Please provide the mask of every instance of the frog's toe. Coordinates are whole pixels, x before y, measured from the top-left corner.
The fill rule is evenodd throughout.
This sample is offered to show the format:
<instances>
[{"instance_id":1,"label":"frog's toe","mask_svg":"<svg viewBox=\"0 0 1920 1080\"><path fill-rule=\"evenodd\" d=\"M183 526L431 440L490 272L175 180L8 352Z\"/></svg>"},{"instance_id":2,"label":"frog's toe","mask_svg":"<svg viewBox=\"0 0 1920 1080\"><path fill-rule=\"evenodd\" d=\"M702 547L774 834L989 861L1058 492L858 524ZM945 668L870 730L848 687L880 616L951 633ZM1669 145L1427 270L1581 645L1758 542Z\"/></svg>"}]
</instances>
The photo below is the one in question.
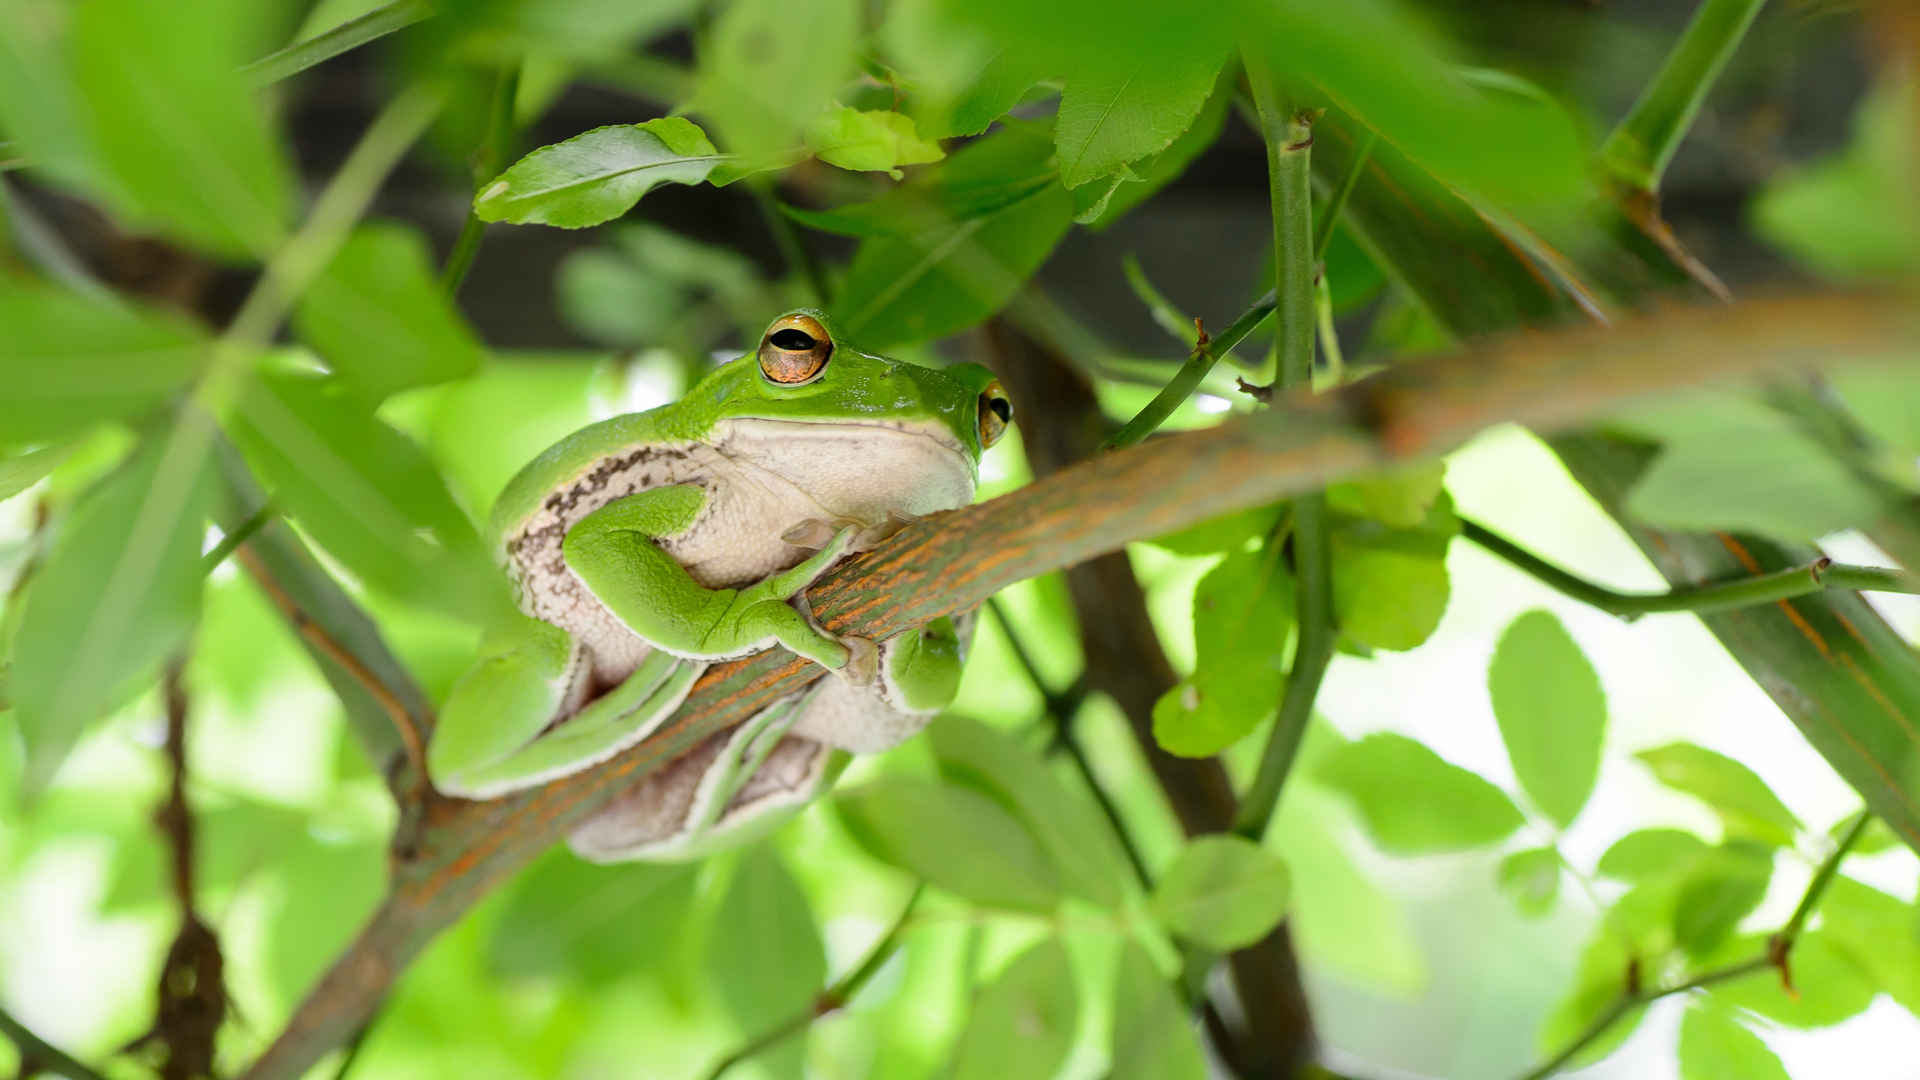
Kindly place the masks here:
<instances>
[{"instance_id":1,"label":"frog's toe","mask_svg":"<svg viewBox=\"0 0 1920 1080\"><path fill-rule=\"evenodd\" d=\"M835 673L852 685L864 687L873 684L878 676L878 665L879 651L875 642L868 638L856 636L842 636L838 641L848 649L848 661Z\"/></svg>"}]
</instances>

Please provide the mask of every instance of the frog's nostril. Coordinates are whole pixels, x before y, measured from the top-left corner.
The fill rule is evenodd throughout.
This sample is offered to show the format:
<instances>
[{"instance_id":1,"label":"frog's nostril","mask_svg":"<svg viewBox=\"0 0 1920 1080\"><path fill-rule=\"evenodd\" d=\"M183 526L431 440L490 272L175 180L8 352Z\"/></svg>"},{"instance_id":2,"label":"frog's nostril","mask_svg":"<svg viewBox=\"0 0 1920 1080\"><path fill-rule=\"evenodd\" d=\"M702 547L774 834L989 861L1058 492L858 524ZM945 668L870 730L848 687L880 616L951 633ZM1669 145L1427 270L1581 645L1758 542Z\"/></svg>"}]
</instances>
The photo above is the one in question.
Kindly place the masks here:
<instances>
[{"instance_id":1,"label":"frog's nostril","mask_svg":"<svg viewBox=\"0 0 1920 1080\"><path fill-rule=\"evenodd\" d=\"M774 332L769 339L771 344L783 350L802 351L811 350L816 344L815 339L803 331L793 328L787 328Z\"/></svg>"}]
</instances>

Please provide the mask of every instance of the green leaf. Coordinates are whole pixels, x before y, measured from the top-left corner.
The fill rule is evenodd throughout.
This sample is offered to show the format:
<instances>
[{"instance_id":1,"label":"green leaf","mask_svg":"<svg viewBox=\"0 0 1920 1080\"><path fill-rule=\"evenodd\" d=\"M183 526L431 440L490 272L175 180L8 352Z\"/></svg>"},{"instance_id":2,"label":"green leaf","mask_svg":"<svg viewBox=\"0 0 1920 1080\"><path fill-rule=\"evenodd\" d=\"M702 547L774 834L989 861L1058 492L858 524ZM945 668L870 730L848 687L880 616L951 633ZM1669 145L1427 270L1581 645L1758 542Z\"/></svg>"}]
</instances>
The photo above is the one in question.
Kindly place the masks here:
<instances>
[{"instance_id":1,"label":"green leaf","mask_svg":"<svg viewBox=\"0 0 1920 1080\"><path fill-rule=\"evenodd\" d=\"M1706 1002L1694 1002L1682 1018L1679 1040L1679 1061L1682 1080L1791 1080L1783 1065L1761 1038L1727 1011Z\"/></svg>"},{"instance_id":2,"label":"green leaf","mask_svg":"<svg viewBox=\"0 0 1920 1080\"><path fill-rule=\"evenodd\" d=\"M1524 818L1504 792L1478 775L1451 764L1420 743L1399 734L1374 734L1333 750L1319 768L1316 778L1354 800L1375 842L1385 851L1405 855L1474 849L1495 844L1524 824Z\"/></svg>"},{"instance_id":3,"label":"green leaf","mask_svg":"<svg viewBox=\"0 0 1920 1080\"><path fill-rule=\"evenodd\" d=\"M1423 525L1444 490L1445 460L1436 460L1397 468L1329 485L1326 491L1328 507L1350 515L1367 518L1395 528L1412 529Z\"/></svg>"},{"instance_id":4,"label":"green leaf","mask_svg":"<svg viewBox=\"0 0 1920 1080\"><path fill-rule=\"evenodd\" d=\"M1450 595L1450 581L1445 561L1448 544L1459 528L1449 499L1441 496L1428 511L1420 527L1411 529L1389 528L1377 521L1336 515L1332 536L1333 599L1337 624L1345 638L1368 647L1398 651L1412 649L1423 643L1438 627Z\"/></svg>"},{"instance_id":5,"label":"green leaf","mask_svg":"<svg viewBox=\"0 0 1920 1080\"><path fill-rule=\"evenodd\" d=\"M333 369L370 400L378 401L399 390L466 377L478 369L483 354L478 340L441 290L425 238L411 227L384 223L361 225L349 237L331 263L303 296L295 317L296 329Z\"/></svg>"},{"instance_id":6,"label":"green leaf","mask_svg":"<svg viewBox=\"0 0 1920 1080\"><path fill-rule=\"evenodd\" d=\"M574 59L609 61L625 56L637 45L687 19L700 5L698 0L507 0L484 5L474 14L484 19L475 29L481 49L502 37L517 45Z\"/></svg>"},{"instance_id":7,"label":"green leaf","mask_svg":"<svg viewBox=\"0 0 1920 1080\"><path fill-rule=\"evenodd\" d=\"M594 419L595 383L612 363L610 357L588 352L572 354L496 354L479 374L436 395L428 442L460 505L488 508L511 477L538 453Z\"/></svg>"},{"instance_id":8,"label":"green leaf","mask_svg":"<svg viewBox=\"0 0 1920 1080\"><path fill-rule=\"evenodd\" d=\"M1522 789L1549 818L1566 828L1579 815L1597 781L1607 716L1605 697L1595 670L1554 614L1538 608L1518 616L1501 635L1489 668L1488 683L1495 715L1510 760Z\"/></svg>"},{"instance_id":9,"label":"green leaf","mask_svg":"<svg viewBox=\"0 0 1920 1080\"><path fill-rule=\"evenodd\" d=\"M1727 939L1745 916L1752 912L1763 898L1773 871L1772 854L1745 848L1721 847L1700 858L1679 884L1674 907L1674 937L1677 944L1696 957L1709 953Z\"/></svg>"},{"instance_id":10,"label":"green leaf","mask_svg":"<svg viewBox=\"0 0 1920 1080\"><path fill-rule=\"evenodd\" d=\"M1078 1024L1079 1002L1067 954L1057 939L1049 938L1024 951L979 995L953 1053L952 1080L1051 1080L1070 1052Z\"/></svg>"},{"instance_id":11,"label":"green leaf","mask_svg":"<svg viewBox=\"0 0 1920 1080\"><path fill-rule=\"evenodd\" d=\"M1106 194L1103 204L1091 215L1079 213L1075 219L1096 231L1103 229L1178 179L1195 160L1216 142L1222 132L1232 97L1231 87L1219 84L1192 123L1167 149L1114 174L1124 180Z\"/></svg>"},{"instance_id":12,"label":"green leaf","mask_svg":"<svg viewBox=\"0 0 1920 1080\"><path fill-rule=\"evenodd\" d=\"M1190 556L1205 556L1240 550L1252 541L1272 534L1287 504L1282 503L1252 508L1204 521L1179 531L1147 539L1145 542L1176 554Z\"/></svg>"},{"instance_id":13,"label":"green leaf","mask_svg":"<svg viewBox=\"0 0 1920 1080\"><path fill-rule=\"evenodd\" d=\"M1706 842L1690 832L1673 828L1650 828L1629 833L1609 847L1597 864L1598 874L1634 883L1679 876L1689 870L1695 860L1712 850Z\"/></svg>"},{"instance_id":14,"label":"green leaf","mask_svg":"<svg viewBox=\"0 0 1920 1080\"><path fill-rule=\"evenodd\" d=\"M250 385L229 421L229 431L255 470L273 489L273 500L337 560L366 583L407 601L436 607L461 619L484 620L508 609L505 581L483 550L470 521L453 502L438 471L414 443L370 414L363 402L324 379L267 374Z\"/></svg>"},{"instance_id":15,"label":"green leaf","mask_svg":"<svg viewBox=\"0 0 1920 1080\"><path fill-rule=\"evenodd\" d=\"M1635 754L1662 784L1700 799L1720 816L1729 833L1749 837L1776 846L1789 846L1801 823L1758 776L1740 762L1692 743L1676 742Z\"/></svg>"},{"instance_id":16,"label":"green leaf","mask_svg":"<svg viewBox=\"0 0 1920 1080\"><path fill-rule=\"evenodd\" d=\"M186 385L205 360L207 338L195 323L158 309L111 301L11 277L0 280L0 369L7 372L7 392L0 395L0 447L60 439L91 423L130 417L157 406Z\"/></svg>"},{"instance_id":17,"label":"green leaf","mask_svg":"<svg viewBox=\"0 0 1920 1080\"><path fill-rule=\"evenodd\" d=\"M0 503L33 486L67 459L79 446L78 440L59 443L53 443L25 453L0 459Z\"/></svg>"},{"instance_id":18,"label":"green leaf","mask_svg":"<svg viewBox=\"0 0 1920 1080\"><path fill-rule=\"evenodd\" d=\"M666 340L673 321L685 312L690 298L676 283L657 273L651 273L621 253L596 247L576 250L565 256L560 265L554 286L559 309L567 324L595 342L618 348L633 348Z\"/></svg>"},{"instance_id":19,"label":"green leaf","mask_svg":"<svg viewBox=\"0 0 1920 1080\"><path fill-rule=\"evenodd\" d=\"M1197 660L1193 677L1164 693L1153 708L1154 738L1169 753L1194 757L1210 756L1239 741L1275 710L1286 675L1285 652L1293 621L1293 581L1280 564L1278 548L1270 547L1252 552L1231 552L1196 584L1192 605Z\"/></svg>"},{"instance_id":20,"label":"green leaf","mask_svg":"<svg viewBox=\"0 0 1920 1080\"><path fill-rule=\"evenodd\" d=\"M1290 790L1280 809L1280 821L1268 834L1291 870L1294 886L1289 926L1306 960L1346 980L1401 997L1415 997L1429 982L1426 954L1416 936L1408 912L1400 899L1375 882L1357 862L1358 853L1347 838L1346 819L1349 812L1342 799L1317 783L1303 782ZM1303 781L1311 778L1308 753L1316 731L1325 725L1309 726L1308 742L1296 767L1302 770Z\"/></svg>"},{"instance_id":21,"label":"green leaf","mask_svg":"<svg viewBox=\"0 0 1920 1080\"><path fill-rule=\"evenodd\" d=\"M1795 941L1788 961L1794 987L1790 993L1775 970L1766 969L1750 977L1715 984L1710 994L1715 1001L1750 1011L1778 1024L1798 1028L1827 1027L1864 1012L1880 990L1871 971L1821 929L1803 932ZM1749 934L1733 937L1705 962L1713 966L1735 963L1768 954L1768 934Z\"/></svg>"},{"instance_id":22,"label":"green leaf","mask_svg":"<svg viewBox=\"0 0 1920 1080\"><path fill-rule=\"evenodd\" d=\"M1626 971L1636 958L1622 942L1619 932L1609 924L1598 927L1581 955L1572 987L1547 1015L1535 1042L1541 1054L1557 1054L1618 1004L1626 989ZM1568 1068L1582 1068L1608 1056L1631 1036L1646 1013L1645 1005L1634 1006L1607 1027L1606 1031L1568 1062Z\"/></svg>"},{"instance_id":23,"label":"green leaf","mask_svg":"<svg viewBox=\"0 0 1920 1080\"><path fill-rule=\"evenodd\" d=\"M1038 840L1016 818L989 797L971 789L904 776L887 776L836 795L835 805L850 833L871 856L910 872L958 896L986 906L1038 912L1049 912L1060 902L1060 878Z\"/></svg>"},{"instance_id":24,"label":"green leaf","mask_svg":"<svg viewBox=\"0 0 1920 1080\"><path fill-rule=\"evenodd\" d=\"M983 66L975 80L952 101L945 134L952 136L968 136L981 134L994 122L1018 105L1041 76L1016 55L1004 51L996 55ZM941 125L929 126L929 132L940 132Z\"/></svg>"},{"instance_id":25,"label":"green leaf","mask_svg":"<svg viewBox=\"0 0 1920 1080\"><path fill-rule=\"evenodd\" d=\"M1517 851L1503 858L1497 872L1497 883L1523 914L1537 916L1551 910L1558 893L1563 862L1555 848L1548 846Z\"/></svg>"},{"instance_id":26,"label":"green leaf","mask_svg":"<svg viewBox=\"0 0 1920 1080\"><path fill-rule=\"evenodd\" d=\"M658 183L698 184L709 180L718 168L735 159L719 153L701 129L683 117L665 117L636 124L603 126L526 154L480 191L474 202L474 212L481 220L575 228L597 225L624 214Z\"/></svg>"},{"instance_id":27,"label":"green leaf","mask_svg":"<svg viewBox=\"0 0 1920 1080\"><path fill-rule=\"evenodd\" d=\"M185 461L170 441L149 441L80 501L59 531L31 585L14 646L10 693L27 754L26 792L35 793L45 785L87 725L119 703L135 684L180 649L197 616L202 578L199 557L211 487L204 457ZM180 512L160 517L162 507L177 507Z\"/></svg>"},{"instance_id":28,"label":"green leaf","mask_svg":"<svg viewBox=\"0 0 1920 1080\"><path fill-rule=\"evenodd\" d=\"M1176 999L1169 982L1138 943L1128 941L1123 948L1115 983L1111 1044L1112 1080L1206 1080L1209 1074L1204 1052L1200 1046L1187 1009Z\"/></svg>"},{"instance_id":29,"label":"green leaf","mask_svg":"<svg viewBox=\"0 0 1920 1080\"><path fill-rule=\"evenodd\" d=\"M720 14L701 41L697 92L693 110L711 119L731 151L751 156L790 150L855 71L855 47L862 38L856 0L813 0L800 18L787 0L735 0Z\"/></svg>"},{"instance_id":30,"label":"green leaf","mask_svg":"<svg viewBox=\"0 0 1920 1080\"><path fill-rule=\"evenodd\" d=\"M1004 130L977 141L952 157L934 182L941 195L921 212L934 214L930 222L899 233L869 238L857 249L834 307L847 334L879 348L943 336L976 324L999 310L1041 265L1070 227L1073 198L1055 184L1038 185L1011 177L1029 177L1043 169L1050 146L1029 129ZM960 217L943 211L983 192L979 213Z\"/></svg>"},{"instance_id":31,"label":"green leaf","mask_svg":"<svg viewBox=\"0 0 1920 1080\"><path fill-rule=\"evenodd\" d=\"M714 917L716 929L709 935L706 967L726 1007L746 1034L756 1035L784 1017L801 1012L825 984L827 967L824 944L804 893L777 854L763 843L746 852ZM806 1038L789 1038L756 1059L775 1075L798 1077L804 1074Z\"/></svg>"},{"instance_id":32,"label":"green leaf","mask_svg":"<svg viewBox=\"0 0 1920 1080\"><path fill-rule=\"evenodd\" d=\"M587 863L568 852L554 850L520 873L510 887L485 949L487 970L511 978L567 978L594 987L607 985L681 961L693 910L696 875L691 864L639 863L605 866Z\"/></svg>"},{"instance_id":33,"label":"green leaf","mask_svg":"<svg viewBox=\"0 0 1920 1080\"><path fill-rule=\"evenodd\" d=\"M1195 122L1212 91L1220 67L1221 55L1210 50L1194 55L1168 55L1163 51L1138 54L1129 68L1118 70L1096 68L1069 77L1059 106L1054 136L1059 155L1062 184L1071 189L1111 174L1123 166L1166 149Z\"/></svg>"},{"instance_id":34,"label":"green leaf","mask_svg":"<svg viewBox=\"0 0 1920 1080\"><path fill-rule=\"evenodd\" d=\"M1820 929L1830 942L1847 953L1855 963L1871 974L1873 983L1909 1012L1920 1012L1920 908L1844 876L1832 879L1820 903Z\"/></svg>"},{"instance_id":35,"label":"green leaf","mask_svg":"<svg viewBox=\"0 0 1920 1080\"><path fill-rule=\"evenodd\" d=\"M1069 791L1037 755L1008 734L962 716L946 714L927 729L944 780L985 794L1019 819L1047 852L1066 891L1109 909L1123 901L1122 885L1131 872L1109 826L1085 800Z\"/></svg>"},{"instance_id":36,"label":"green leaf","mask_svg":"<svg viewBox=\"0 0 1920 1080\"><path fill-rule=\"evenodd\" d=\"M1198 836L1189 841L1159 878L1149 907L1156 918L1174 934L1220 953L1240 948L1264 938L1281 920L1287 908L1290 886L1287 868L1279 857L1243 837L1222 834Z\"/></svg>"},{"instance_id":37,"label":"green leaf","mask_svg":"<svg viewBox=\"0 0 1920 1080\"><path fill-rule=\"evenodd\" d=\"M380 897L387 879L385 847L371 840L339 845L308 841L283 854L276 866L280 869L281 901L271 918L265 965L279 1004L289 1009L300 1000L366 921Z\"/></svg>"},{"instance_id":38,"label":"green leaf","mask_svg":"<svg viewBox=\"0 0 1920 1080\"><path fill-rule=\"evenodd\" d=\"M78 6L66 0L0 0L0 129L31 162L32 168L70 188L105 197L112 189L112 178L104 173L90 128L83 122L84 108L73 75L70 55L71 23Z\"/></svg>"},{"instance_id":39,"label":"green leaf","mask_svg":"<svg viewBox=\"0 0 1920 1080\"><path fill-rule=\"evenodd\" d=\"M107 193L125 196L121 210L221 256L260 256L277 244L294 207L292 172L268 123L268 101L256 94L238 69L247 59L245 0L211 0L176 7L137 0L91 0L75 10L71 40L73 72L84 103L84 114L102 163L115 179Z\"/></svg>"},{"instance_id":40,"label":"green leaf","mask_svg":"<svg viewBox=\"0 0 1920 1080\"><path fill-rule=\"evenodd\" d=\"M818 158L839 168L857 171L884 171L899 179L901 166L939 161L946 155L937 142L924 139L917 133L913 119L896 112L880 110L862 110L836 105L812 125L806 133L806 144Z\"/></svg>"}]
</instances>

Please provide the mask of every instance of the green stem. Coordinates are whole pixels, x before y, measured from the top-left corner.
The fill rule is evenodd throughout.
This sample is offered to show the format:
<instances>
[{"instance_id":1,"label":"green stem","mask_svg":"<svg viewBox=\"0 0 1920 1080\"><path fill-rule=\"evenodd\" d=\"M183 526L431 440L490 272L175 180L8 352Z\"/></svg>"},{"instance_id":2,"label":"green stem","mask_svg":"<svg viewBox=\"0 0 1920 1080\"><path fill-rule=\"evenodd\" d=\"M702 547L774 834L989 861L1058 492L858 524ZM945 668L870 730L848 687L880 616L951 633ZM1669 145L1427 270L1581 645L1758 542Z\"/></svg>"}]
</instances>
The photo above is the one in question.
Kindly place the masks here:
<instances>
[{"instance_id":1,"label":"green stem","mask_svg":"<svg viewBox=\"0 0 1920 1080\"><path fill-rule=\"evenodd\" d=\"M1650 193L1657 189L1661 176L1691 126L1704 99L1766 0L1704 0L1656 77L1603 145L1600 156L1603 165L1621 184Z\"/></svg>"},{"instance_id":2,"label":"green stem","mask_svg":"<svg viewBox=\"0 0 1920 1080\"><path fill-rule=\"evenodd\" d=\"M500 73L491 99L487 131L475 155L474 170L476 189L489 182L503 170L513 135L520 66L515 64ZM442 291L449 298L456 296L476 256L487 226L471 207L442 274Z\"/></svg>"},{"instance_id":3,"label":"green stem","mask_svg":"<svg viewBox=\"0 0 1920 1080\"><path fill-rule=\"evenodd\" d=\"M240 546L253 537L274 515L270 504L263 503L232 531L224 534L216 545L202 557L202 574L209 574L218 567Z\"/></svg>"},{"instance_id":4,"label":"green stem","mask_svg":"<svg viewBox=\"0 0 1920 1080\"><path fill-rule=\"evenodd\" d=\"M821 991L806 1010L796 1013L725 1056L706 1074L707 1080L718 1080L733 1067L777 1045L807 1027L816 1019L843 1007L887 962L898 947L909 918L926 888L923 881L916 886L893 924L854 970Z\"/></svg>"},{"instance_id":5,"label":"green stem","mask_svg":"<svg viewBox=\"0 0 1920 1080\"><path fill-rule=\"evenodd\" d=\"M807 283L815 303L825 306L829 301L830 294L824 274L790 220L781 212L766 180L761 177L747 180L746 186L763 216L789 270L798 274Z\"/></svg>"},{"instance_id":6,"label":"green stem","mask_svg":"<svg viewBox=\"0 0 1920 1080\"><path fill-rule=\"evenodd\" d=\"M288 46L244 66L240 71L261 86L277 82L367 43L421 21L433 14L432 0L394 0L389 3L315 36Z\"/></svg>"},{"instance_id":7,"label":"green stem","mask_svg":"<svg viewBox=\"0 0 1920 1080\"><path fill-rule=\"evenodd\" d=\"M1278 806L1283 786L1298 752L1337 639L1332 600L1331 554L1325 496L1319 492L1294 499L1292 506L1293 543L1298 641L1276 718L1255 777L1240 804L1234 831L1258 842L1266 830Z\"/></svg>"},{"instance_id":8,"label":"green stem","mask_svg":"<svg viewBox=\"0 0 1920 1080\"><path fill-rule=\"evenodd\" d=\"M1196 390L1217 361L1228 353L1275 311L1275 292L1270 291L1252 305L1220 335L1195 346L1186 362L1146 406L1102 445L1102 450L1112 450L1137 444L1151 434Z\"/></svg>"},{"instance_id":9,"label":"green stem","mask_svg":"<svg viewBox=\"0 0 1920 1080\"><path fill-rule=\"evenodd\" d=\"M1769 940L1767 951L1762 955L1711 970L1655 990L1626 988L1615 1002L1557 1054L1524 1075L1521 1080L1543 1080L1559 1070L1631 1010L1668 996L1705 988L1770 969L1777 970L1788 985L1788 958L1801 930L1834 877L1842 860L1846 857L1873 815L1863 808L1814 874L1788 922Z\"/></svg>"},{"instance_id":10,"label":"green stem","mask_svg":"<svg viewBox=\"0 0 1920 1080\"><path fill-rule=\"evenodd\" d=\"M1311 384L1314 330L1313 286L1316 274L1311 206L1311 113L1293 102L1279 99L1279 88L1263 57L1251 52L1246 55L1248 77L1266 145L1275 261L1278 328L1274 340L1274 386L1282 390Z\"/></svg>"},{"instance_id":11,"label":"green stem","mask_svg":"<svg viewBox=\"0 0 1920 1080\"><path fill-rule=\"evenodd\" d=\"M1372 129L1367 129L1355 148L1352 160L1338 187L1332 192L1315 223L1312 258L1316 268L1323 261L1339 217L1358 182L1378 136Z\"/></svg>"},{"instance_id":12,"label":"green stem","mask_svg":"<svg viewBox=\"0 0 1920 1080\"><path fill-rule=\"evenodd\" d=\"M1672 612L1708 613L1775 602L1831 589L1920 594L1920 576L1898 570L1835 563L1825 557L1807 565L1765 574L1675 588L1663 593L1647 594L1622 593L1588 581L1551 564L1482 525L1462 517L1461 535L1562 594L1630 621L1646 614Z\"/></svg>"}]
</instances>

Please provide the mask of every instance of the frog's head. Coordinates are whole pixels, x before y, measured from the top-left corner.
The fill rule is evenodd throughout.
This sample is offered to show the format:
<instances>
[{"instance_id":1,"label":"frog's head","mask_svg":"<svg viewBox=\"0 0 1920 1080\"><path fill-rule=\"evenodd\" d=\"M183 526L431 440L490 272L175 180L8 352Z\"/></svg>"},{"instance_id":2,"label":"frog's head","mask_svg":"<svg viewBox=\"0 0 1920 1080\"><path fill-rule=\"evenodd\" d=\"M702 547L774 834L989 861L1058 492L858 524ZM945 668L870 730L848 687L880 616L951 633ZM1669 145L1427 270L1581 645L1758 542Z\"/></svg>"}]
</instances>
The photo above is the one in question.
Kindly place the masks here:
<instances>
[{"instance_id":1,"label":"frog's head","mask_svg":"<svg viewBox=\"0 0 1920 1080\"><path fill-rule=\"evenodd\" d=\"M1003 435L1012 419L1012 405L992 373L976 363L936 370L859 350L835 332L829 315L816 309L798 309L773 320L752 352L725 366L695 392L709 397L716 418L758 418L863 427L910 429L938 436L972 464Z\"/></svg>"}]
</instances>

